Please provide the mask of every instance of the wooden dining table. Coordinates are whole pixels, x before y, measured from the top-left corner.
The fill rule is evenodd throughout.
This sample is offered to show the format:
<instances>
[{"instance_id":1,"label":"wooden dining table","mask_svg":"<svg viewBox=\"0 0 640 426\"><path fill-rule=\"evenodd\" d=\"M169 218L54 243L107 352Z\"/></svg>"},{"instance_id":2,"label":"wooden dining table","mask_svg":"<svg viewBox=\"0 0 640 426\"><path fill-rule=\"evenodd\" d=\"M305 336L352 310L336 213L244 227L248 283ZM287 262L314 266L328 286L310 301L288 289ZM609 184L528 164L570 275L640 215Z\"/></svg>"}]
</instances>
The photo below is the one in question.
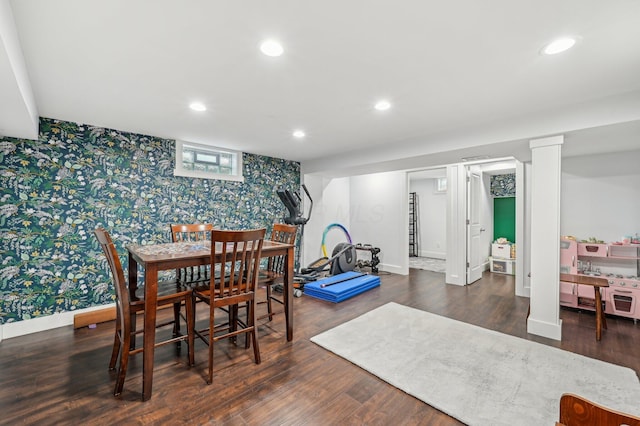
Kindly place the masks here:
<instances>
[{"instance_id":1,"label":"wooden dining table","mask_svg":"<svg viewBox=\"0 0 640 426\"><path fill-rule=\"evenodd\" d=\"M182 242L145 245L133 244L127 246L129 263L128 270L129 285L136 289L138 280L138 265L144 270L144 292L145 298L144 321L143 359L143 384L142 401L149 400L152 394L157 305L158 271L189 267L207 265L211 264L211 241L193 241L191 242ZM286 327L286 341L293 341L293 287L294 265L294 246L264 239L262 251L262 258L285 255L284 294L284 307ZM221 252L222 247L215 252Z\"/></svg>"}]
</instances>

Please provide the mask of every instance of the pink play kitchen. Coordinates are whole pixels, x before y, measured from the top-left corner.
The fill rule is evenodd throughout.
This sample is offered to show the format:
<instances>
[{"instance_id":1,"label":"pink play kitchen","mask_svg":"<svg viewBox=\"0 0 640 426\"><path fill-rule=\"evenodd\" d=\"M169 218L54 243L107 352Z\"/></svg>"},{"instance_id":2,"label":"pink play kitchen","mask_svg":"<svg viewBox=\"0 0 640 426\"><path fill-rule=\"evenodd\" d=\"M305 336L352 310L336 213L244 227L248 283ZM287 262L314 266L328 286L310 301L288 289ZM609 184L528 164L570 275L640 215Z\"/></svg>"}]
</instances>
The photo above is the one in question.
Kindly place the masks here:
<instances>
[{"instance_id":1,"label":"pink play kitchen","mask_svg":"<svg viewBox=\"0 0 640 426\"><path fill-rule=\"evenodd\" d=\"M578 242L574 237L562 237L560 244L560 272L568 274L581 274L606 278L610 287L601 289L605 313L631 318L636 322L640 317L640 238L636 237L624 237L618 242L608 243L592 238ZM560 305L569 307L595 310L594 289L590 286L581 285L560 281Z\"/></svg>"}]
</instances>

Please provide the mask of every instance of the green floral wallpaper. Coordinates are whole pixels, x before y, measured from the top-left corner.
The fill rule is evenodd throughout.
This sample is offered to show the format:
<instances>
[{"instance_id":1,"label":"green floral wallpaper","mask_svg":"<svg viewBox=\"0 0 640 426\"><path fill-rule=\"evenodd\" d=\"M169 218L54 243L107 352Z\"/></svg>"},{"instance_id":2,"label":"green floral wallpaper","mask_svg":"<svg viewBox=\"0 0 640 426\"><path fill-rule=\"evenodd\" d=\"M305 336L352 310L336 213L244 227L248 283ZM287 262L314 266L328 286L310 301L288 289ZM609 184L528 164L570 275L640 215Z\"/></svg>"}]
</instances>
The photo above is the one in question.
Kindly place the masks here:
<instances>
[{"instance_id":1,"label":"green floral wallpaper","mask_svg":"<svg viewBox=\"0 0 640 426\"><path fill-rule=\"evenodd\" d=\"M515 182L516 174L504 174L502 175L492 175L490 178L490 192L493 197L516 197L516 186Z\"/></svg>"},{"instance_id":2,"label":"green floral wallpaper","mask_svg":"<svg viewBox=\"0 0 640 426\"><path fill-rule=\"evenodd\" d=\"M14 322L113 302L113 289L104 257L93 236L95 227L103 226L113 235L125 269L127 265L125 245L131 242L148 243L170 241L169 223L212 222L217 228L230 229L268 227L287 213L274 190L280 187L298 189L300 182L300 163L245 153L243 157L245 183L174 177L175 141L86 125L49 119L41 119L39 141L0 138L0 323Z\"/></svg>"}]
</instances>

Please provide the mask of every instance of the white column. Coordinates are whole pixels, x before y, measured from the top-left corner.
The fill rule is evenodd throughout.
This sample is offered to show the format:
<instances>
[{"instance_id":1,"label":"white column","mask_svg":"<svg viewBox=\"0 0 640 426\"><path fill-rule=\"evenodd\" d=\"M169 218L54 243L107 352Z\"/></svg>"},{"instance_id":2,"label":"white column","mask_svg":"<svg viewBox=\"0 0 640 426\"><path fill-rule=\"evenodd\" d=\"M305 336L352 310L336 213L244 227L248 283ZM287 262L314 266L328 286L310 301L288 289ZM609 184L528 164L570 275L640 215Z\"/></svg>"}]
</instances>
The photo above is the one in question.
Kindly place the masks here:
<instances>
[{"instance_id":1,"label":"white column","mask_svg":"<svg viewBox=\"0 0 640 426\"><path fill-rule=\"evenodd\" d=\"M560 219L561 157L561 146L564 140L564 136L555 136L530 141L530 148L532 152L531 218L531 284L530 313L527 324L527 332L556 340L561 340L561 334L562 322L559 317L559 253Z\"/></svg>"},{"instance_id":2,"label":"white column","mask_svg":"<svg viewBox=\"0 0 640 426\"><path fill-rule=\"evenodd\" d=\"M445 280L446 284L453 284L463 286L467 284L466 273L466 264L467 260L466 255L466 220L467 216L466 209L466 170L464 166L460 164L447 166L447 221L446 225L447 231L446 269Z\"/></svg>"},{"instance_id":3,"label":"white column","mask_svg":"<svg viewBox=\"0 0 640 426\"><path fill-rule=\"evenodd\" d=\"M525 168L522 162L516 160L516 198L515 202L516 220L516 242L517 240L516 254L515 295L523 297L530 297L530 287L525 271L525 259L528 259L529 253L529 246L527 243L527 237L525 237L526 210L525 206L529 205L526 201L527 193L525 181Z\"/></svg>"}]
</instances>

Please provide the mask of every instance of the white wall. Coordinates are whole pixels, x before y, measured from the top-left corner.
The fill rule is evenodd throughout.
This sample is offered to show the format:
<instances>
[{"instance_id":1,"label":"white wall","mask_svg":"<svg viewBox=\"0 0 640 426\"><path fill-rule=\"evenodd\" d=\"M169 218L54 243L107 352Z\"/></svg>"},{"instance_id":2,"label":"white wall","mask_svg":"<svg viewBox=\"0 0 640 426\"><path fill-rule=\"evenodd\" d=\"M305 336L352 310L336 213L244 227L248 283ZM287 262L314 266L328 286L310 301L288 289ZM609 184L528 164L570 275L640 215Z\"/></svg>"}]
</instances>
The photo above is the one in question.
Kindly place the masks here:
<instances>
[{"instance_id":1,"label":"white wall","mask_svg":"<svg viewBox=\"0 0 640 426\"><path fill-rule=\"evenodd\" d=\"M593 237L609 242L619 241L622 236L640 233L640 150L627 152L567 158L562 160L561 213L561 235L574 235L578 240Z\"/></svg>"},{"instance_id":2,"label":"white wall","mask_svg":"<svg viewBox=\"0 0 640 426\"><path fill-rule=\"evenodd\" d=\"M409 192L416 192L418 199L418 247L420 256L442 259L446 259L446 192L436 192L437 179L431 178L427 179L421 179L411 180L409 186Z\"/></svg>"},{"instance_id":3,"label":"white wall","mask_svg":"<svg viewBox=\"0 0 640 426\"><path fill-rule=\"evenodd\" d=\"M302 265L306 266L323 256L321 247L323 233L326 227L334 222L343 225L350 233L350 210L349 206L350 194L349 178L338 178L334 179L305 176L304 181L314 201L314 205L311 219L305 227L303 260ZM335 227L328 232L325 242L328 257L334 248L338 243L347 241L342 231Z\"/></svg>"},{"instance_id":4,"label":"white wall","mask_svg":"<svg viewBox=\"0 0 640 426\"><path fill-rule=\"evenodd\" d=\"M305 176L304 181L314 200L314 209L312 217L305 229L303 265L305 266L323 256L321 249L322 234L327 226L332 223L339 223L347 229L354 243L370 244L381 249L379 269L400 274L408 274L408 193L406 172L390 172L346 178L327 179L309 175ZM329 257L336 244L346 241L344 234L340 229L334 228L327 233L325 244ZM364 258L366 253L358 253Z\"/></svg>"},{"instance_id":5,"label":"white wall","mask_svg":"<svg viewBox=\"0 0 640 426\"><path fill-rule=\"evenodd\" d=\"M300 256L300 266L305 267L320 257L321 257L320 251L321 239L325 221L323 215L324 205L323 192L326 179L320 176L310 175L303 176L303 182L306 186L310 194L313 201L313 207L310 219L304 228L303 242L302 246L302 253ZM306 198L304 204L305 214L310 210Z\"/></svg>"},{"instance_id":6,"label":"white wall","mask_svg":"<svg viewBox=\"0 0 640 426\"><path fill-rule=\"evenodd\" d=\"M408 274L408 187L406 172L389 172L351 177L350 201L351 215L351 232L355 243L371 244L381 249L379 256L381 262L379 266L381 270L401 274Z\"/></svg>"}]
</instances>

